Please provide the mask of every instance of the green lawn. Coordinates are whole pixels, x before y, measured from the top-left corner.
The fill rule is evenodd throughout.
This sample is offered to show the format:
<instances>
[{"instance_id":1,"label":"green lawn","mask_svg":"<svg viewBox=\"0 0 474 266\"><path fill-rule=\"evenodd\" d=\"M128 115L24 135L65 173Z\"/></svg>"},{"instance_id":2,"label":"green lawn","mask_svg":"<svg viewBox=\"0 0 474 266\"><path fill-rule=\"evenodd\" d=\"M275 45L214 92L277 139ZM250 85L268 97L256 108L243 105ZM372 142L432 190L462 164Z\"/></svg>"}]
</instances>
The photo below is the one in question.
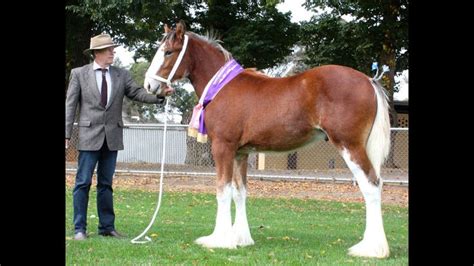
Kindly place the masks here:
<instances>
[{"instance_id":1,"label":"green lawn","mask_svg":"<svg viewBox=\"0 0 474 266\"><path fill-rule=\"evenodd\" d=\"M352 257L347 255L347 249L358 242L362 236L365 224L365 212L363 204L293 199L248 199L247 209L250 228L255 245L233 250L203 248L193 242L196 238L212 233L215 220L216 208L215 195L209 194L175 193L165 193L157 219L147 235L152 237L153 241L146 244L131 244L130 240L140 234L147 226L153 214L156 205L157 193L153 193L133 190L114 190L114 199L117 230L127 235L125 239L114 239L97 235L97 217L95 197L95 189L91 188L88 218L89 239L85 241L73 241L72 206L72 194L70 189L66 189L66 265L161 265L165 264L206 265L237 264L266 265L299 265L303 264L322 265L345 265L349 264L362 265L408 265L408 208L383 206L385 230L391 253L389 258L380 260Z\"/></svg>"}]
</instances>

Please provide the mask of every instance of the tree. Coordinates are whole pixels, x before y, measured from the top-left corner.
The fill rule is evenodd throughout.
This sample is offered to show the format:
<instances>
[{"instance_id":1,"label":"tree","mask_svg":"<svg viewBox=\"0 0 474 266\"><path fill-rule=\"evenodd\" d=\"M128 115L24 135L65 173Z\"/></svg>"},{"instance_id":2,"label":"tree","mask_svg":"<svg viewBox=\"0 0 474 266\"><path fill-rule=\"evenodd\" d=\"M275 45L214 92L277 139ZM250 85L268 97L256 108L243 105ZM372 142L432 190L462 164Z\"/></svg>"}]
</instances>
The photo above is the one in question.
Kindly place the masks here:
<instances>
[{"instance_id":1,"label":"tree","mask_svg":"<svg viewBox=\"0 0 474 266\"><path fill-rule=\"evenodd\" d=\"M267 68L280 61L291 52L291 48L298 38L298 24L291 23L289 13L281 14L274 7L280 0L260 1L256 0L244 1L218 0L202 2L198 1L157 1L151 0L131 1L66 0L66 90L68 77L71 69L88 63L91 59L83 55L82 51L89 46L89 37L104 32L109 33L115 41L135 51L134 60L142 57L150 62L158 47L158 41L162 38L164 22L171 25L181 19L185 21L190 30L203 34L208 30L213 31L220 36L225 46L241 64L247 67Z\"/></svg>"},{"instance_id":2,"label":"tree","mask_svg":"<svg viewBox=\"0 0 474 266\"><path fill-rule=\"evenodd\" d=\"M159 123L155 116L158 112L158 108L156 104L152 104L144 103L133 101L125 97L124 102L123 111L129 116L139 116L139 123ZM132 65L129 70L133 79L139 86L144 84L144 80L145 74L150 64L151 63L145 62L138 62L133 64Z\"/></svg>"},{"instance_id":3,"label":"tree","mask_svg":"<svg viewBox=\"0 0 474 266\"><path fill-rule=\"evenodd\" d=\"M67 90L67 82L69 78L69 74L72 68L79 67L90 62L91 58L82 54L82 51L89 46L90 37L104 32L109 33L115 42L136 50L135 59L143 57L150 61L156 50L156 46L157 40L161 40L163 23L175 20L177 16L187 18L185 11L185 5L180 1L155 1L151 0L135 1L107 1L85 0L67 0L65 8L66 16L66 73L65 77L66 83L65 90Z\"/></svg>"},{"instance_id":4,"label":"tree","mask_svg":"<svg viewBox=\"0 0 474 266\"><path fill-rule=\"evenodd\" d=\"M282 60L283 58L291 53L291 49L298 39L299 28L297 24L291 22L290 13L282 14L274 7L279 1L245 1L215 0L213 1L207 1L208 5L208 9L203 9L203 4L196 5L196 17L195 22L200 24L202 29L197 31L202 34L204 30L210 30L222 40L224 46L243 67L254 67L260 69L271 67Z\"/></svg>"},{"instance_id":5,"label":"tree","mask_svg":"<svg viewBox=\"0 0 474 266\"><path fill-rule=\"evenodd\" d=\"M396 72L401 72L408 68L408 0L391 0L387 1L375 0L347 0L343 1L323 0L307 0L305 4L307 9L315 11L318 15L313 17L311 21L302 25L302 42L307 48L307 58L306 63L310 65L339 64L350 66L370 75L371 62L377 62L381 65L387 65L390 69L388 75L384 76L382 82L388 91L392 126L398 126L397 116L393 104L393 95L395 87L394 77ZM354 19L348 21L344 20L342 16L349 16Z\"/></svg>"},{"instance_id":6,"label":"tree","mask_svg":"<svg viewBox=\"0 0 474 266\"><path fill-rule=\"evenodd\" d=\"M291 48L298 38L298 24L291 23L289 13L281 14L274 7L280 0L257 1L259 0L239 1L226 0L198 1L156 1L152 0L130 1L66 0L66 14L67 18L66 29L67 40L66 51L66 85L71 68L82 66L91 60L81 53L89 44L89 37L104 32L109 33L116 42L135 50L134 60L142 57L151 62L162 36L164 23L170 25L182 19L186 22L189 30L202 34L209 30L215 32L224 43L223 45L245 67L267 68L280 61L291 52ZM178 88L176 93L172 97L175 101L175 105L183 114L183 123L189 120L192 108L197 101L195 95ZM126 110L136 110L148 114L153 114L157 110L155 105L147 105L131 104L126 100ZM142 83L140 79L144 76L144 65L138 65L131 68L133 75L138 84Z\"/></svg>"},{"instance_id":7,"label":"tree","mask_svg":"<svg viewBox=\"0 0 474 266\"><path fill-rule=\"evenodd\" d=\"M65 22L66 28L65 55L65 92L66 92L71 69L88 63L89 59L83 55L83 50L89 47L89 38L87 37L92 35L93 22L89 17L82 14L78 14L67 8L66 9L66 18ZM79 0L66 0L66 6L78 4Z\"/></svg>"},{"instance_id":8,"label":"tree","mask_svg":"<svg viewBox=\"0 0 474 266\"><path fill-rule=\"evenodd\" d=\"M150 62L157 49L157 42L162 38L162 29L164 24L174 20L178 17L186 19L186 4L178 1L117 1L71 0L67 0L66 5L66 63L65 86L66 92L70 72L72 68L81 66L91 62L92 58L81 53L89 46L90 37L103 32L109 33L115 42L129 47L135 51L135 60L142 56ZM142 122L158 122L154 116L158 111L156 105L133 102L125 98L124 105L124 112L128 114L139 115ZM149 64L138 63L130 69L132 76L138 84L143 84L144 74ZM113 65L120 66L116 60Z\"/></svg>"}]
</instances>

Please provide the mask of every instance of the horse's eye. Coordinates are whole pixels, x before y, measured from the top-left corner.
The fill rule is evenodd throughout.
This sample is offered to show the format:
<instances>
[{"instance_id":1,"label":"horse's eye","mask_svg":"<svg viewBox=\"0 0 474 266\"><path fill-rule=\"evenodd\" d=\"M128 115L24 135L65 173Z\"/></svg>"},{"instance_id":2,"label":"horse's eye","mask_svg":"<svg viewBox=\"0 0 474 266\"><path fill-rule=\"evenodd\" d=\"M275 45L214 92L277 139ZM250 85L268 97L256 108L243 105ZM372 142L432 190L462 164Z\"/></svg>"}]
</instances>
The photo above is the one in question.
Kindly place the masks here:
<instances>
[{"instance_id":1,"label":"horse's eye","mask_svg":"<svg viewBox=\"0 0 474 266\"><path fill-rule=\"evenodd\" d=\"M170 51L165 51L164 55L167 56L169 56L174 52Z\"/></svg>"}]
</instances>

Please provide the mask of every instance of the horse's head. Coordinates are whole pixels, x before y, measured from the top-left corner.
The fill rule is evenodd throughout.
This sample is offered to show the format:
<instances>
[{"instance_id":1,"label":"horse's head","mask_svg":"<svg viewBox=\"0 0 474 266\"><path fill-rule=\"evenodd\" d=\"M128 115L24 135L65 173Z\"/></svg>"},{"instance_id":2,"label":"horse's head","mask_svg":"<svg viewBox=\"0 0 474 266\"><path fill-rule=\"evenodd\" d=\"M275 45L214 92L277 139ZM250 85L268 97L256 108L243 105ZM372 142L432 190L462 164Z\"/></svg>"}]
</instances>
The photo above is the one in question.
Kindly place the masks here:
<instances>
[{"instance_id":1,"label":"horse's head","mask_svg":"<svg viewBox=\"0 0 474 266\"><path fill-rule=\"evenodd\" d=\"M151 93L162 94L165 87L170 85L172 81L181 79L181 78L185 77L186 71L185 63L183 57L187 47L187 41L188 37L185 33L185 23L179 22L174 30L172 30L165 24L165 35L161 42L159 47L145 76L144 87Z\"/></svg>"}]
</instances>

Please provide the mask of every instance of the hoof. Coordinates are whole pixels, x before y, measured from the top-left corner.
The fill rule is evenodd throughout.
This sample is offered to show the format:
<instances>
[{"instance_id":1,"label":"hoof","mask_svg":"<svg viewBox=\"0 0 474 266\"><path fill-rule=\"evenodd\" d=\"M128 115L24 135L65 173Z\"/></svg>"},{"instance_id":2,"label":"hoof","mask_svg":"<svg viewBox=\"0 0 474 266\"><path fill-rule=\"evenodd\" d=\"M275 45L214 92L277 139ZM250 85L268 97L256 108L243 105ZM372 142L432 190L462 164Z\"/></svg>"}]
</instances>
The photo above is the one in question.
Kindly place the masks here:
<instances>
[{"instance_id":1,"label":"hoof","mask_svg":"<svg viewBox=\"0 0 474 266\"><path fill-rule=\"evenodd\" d=\"M195 242L195 243L207 248L221 248L234 249L237 247L236 242L232 240L234 239L231 237L226 236L222 236L208 235L210 236L206 236L198 238Z\"/></svg>"},{"instance_id":2,"label":"hoof","mask_svg":"<svg viewBox=\"0 0 474 266\"><path fill-rule=\"evenodd\" d=\"M389 256L389 249L388 245L386 241L380 241L378 242L372 241L363 240L357 244L353 246L349 249L348 254L352 256L367 257L381 258L385 258Z\"/></svg>"},{"instance_id":3,"label":"hoof","mask_svg":"<svg viewBox=\"0 0 474 266\"><path fill-rule=\"evenodd\" d=\"M247 246L254 245L254 240L249 236L247 237L237 237L237 241L236 242L237 246L241 246L242 247Z\"/></svg>"}]
</instances>

